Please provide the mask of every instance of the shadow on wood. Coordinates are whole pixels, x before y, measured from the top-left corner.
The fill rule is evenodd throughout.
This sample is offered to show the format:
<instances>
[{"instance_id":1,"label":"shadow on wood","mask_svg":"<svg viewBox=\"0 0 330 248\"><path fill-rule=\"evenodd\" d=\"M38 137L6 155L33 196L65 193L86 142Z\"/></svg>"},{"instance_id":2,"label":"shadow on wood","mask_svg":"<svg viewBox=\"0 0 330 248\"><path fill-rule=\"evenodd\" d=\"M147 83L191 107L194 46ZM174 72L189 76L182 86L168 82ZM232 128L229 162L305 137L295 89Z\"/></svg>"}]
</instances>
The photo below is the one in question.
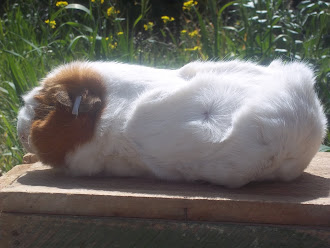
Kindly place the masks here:
<instances>
[{"instance_id":1,"label":"shadow on wood","mask_svg":"<svg viewBox=\"0 0 330 248\"><path fill-rule=\"evenodd\" d=\"M157 247L238 247L330 247L330 153L318 153L301 177L291 182L274 182L252 183L240 189L227 189L223 187L204 183L177 183L133 178L71 177L40 163L21 165L14 168L0 179L0 208L1 212L0 247Z\"/></svg>"},{"instance_id":2,"label":"shadow on wood","mask_svg":"<svg viewBox=\"0 0 330 248\"><path fill-rule=\"evenodd\" d=\"M240 189L228 189L224 187L201 182L187 183L177 183L145 179L130 178L92 177L72 177L56 169L48 168L47 169L27 171L26 174L17 179L20 184L31 186L53 187L63 189L83 189L126 192L144 194L162 194L170 196L205 197L226 197L234 200L251 199L256 196L265 197L265 199L272 197L279 197L283 198L288 197L297 202L302 202L329 196L330 188L330 178L323 177L304 172L302 176L291 182L259 182L251 183Z\"/></svg>"}]
</instances>

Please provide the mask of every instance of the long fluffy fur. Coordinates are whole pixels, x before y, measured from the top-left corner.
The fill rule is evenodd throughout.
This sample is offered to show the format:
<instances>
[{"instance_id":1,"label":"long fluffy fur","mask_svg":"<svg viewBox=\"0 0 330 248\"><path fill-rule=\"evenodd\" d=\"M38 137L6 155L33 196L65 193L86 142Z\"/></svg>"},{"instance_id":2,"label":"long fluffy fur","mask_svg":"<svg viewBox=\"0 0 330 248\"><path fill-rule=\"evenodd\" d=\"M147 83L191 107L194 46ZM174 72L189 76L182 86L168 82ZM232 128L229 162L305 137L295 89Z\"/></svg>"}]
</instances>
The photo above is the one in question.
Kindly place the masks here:
<instances>
[{"instance_id":1,"label":"long fluffy fur","mask_svg":"<svg viewBox=\"0 0 330 248\"><path fill-rule=\"evenodd\" d=\"M18 132L22 142L28 150L35 152L45 162L55 166L63 165L74 175L92 175L100 173L117 176L147 176L170 180L202 180L231 187L239 187L252 181L263 180L291 180L299 176L308 165L318 149L325 135L326 119L321 105L314 90L314 78L313 71L303 63L295 62L286 64L278 60L265 67L252 63L235 60L227 62L193 62L177 70L167 70L110 62L75 62L58 67L43 80L41 85L24 96L25 106L20 110L18 118ZM71 114L72 100L84 90L89 93L86 96L86 108L91 111L79 113L78 117ZM97 101L99 107L95 110L87 105ZM59 91L68 93L67 100L63 100ZM89 94L98 100L88 100Z\"/></svg>"}]
</instances>

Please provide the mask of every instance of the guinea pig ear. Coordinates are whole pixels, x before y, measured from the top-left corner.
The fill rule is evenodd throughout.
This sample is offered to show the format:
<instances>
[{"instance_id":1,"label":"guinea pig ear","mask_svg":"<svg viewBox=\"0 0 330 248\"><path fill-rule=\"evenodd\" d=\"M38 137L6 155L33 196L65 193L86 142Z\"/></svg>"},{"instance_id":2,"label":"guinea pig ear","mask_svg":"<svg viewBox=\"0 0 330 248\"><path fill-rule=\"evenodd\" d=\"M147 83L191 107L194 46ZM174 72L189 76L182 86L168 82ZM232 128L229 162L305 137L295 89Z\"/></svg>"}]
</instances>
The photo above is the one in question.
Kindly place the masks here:
<instances>
[{"instance_id":1,"label":"guinea pig ear","mask_svg":"<svg viewBox=\"0 0 330 248\"><path fill-rule=\"evenodd\" d=\"M72 102L67 91L58 91L55 96L57 102L61 105L65 107L73 108L72 107Z\"/></svg>"}]
</instances>

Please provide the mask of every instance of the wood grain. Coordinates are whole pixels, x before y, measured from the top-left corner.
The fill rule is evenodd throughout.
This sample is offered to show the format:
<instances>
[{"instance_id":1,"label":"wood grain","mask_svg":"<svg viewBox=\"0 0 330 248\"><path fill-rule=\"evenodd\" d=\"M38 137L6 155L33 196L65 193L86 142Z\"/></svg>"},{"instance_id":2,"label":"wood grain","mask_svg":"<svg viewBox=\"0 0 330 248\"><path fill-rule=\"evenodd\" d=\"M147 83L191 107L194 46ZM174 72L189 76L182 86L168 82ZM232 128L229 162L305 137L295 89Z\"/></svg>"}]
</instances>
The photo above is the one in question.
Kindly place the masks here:
<instances>
[{"instance_id":1,"label":"wood grain","mask_svg":"<svg viewBox=\"0 0 330 248\"><path fill-rule=\"evenodd\" d=\"M207 248L229 247L242 248L253 248L257 247L278 248L330 248L330 230L315 230L304 227L270 226L224 223L186 222L122 218L63 216L12 214L3 214L1 218L1 225L7 227L1 231L0 247L7 248L56 248L60 247L79 248L134 247L143 247L172 248L181 247L198 248L202 247Z\"/></svg>"},{"instance_id":2,"label":"wood grain","mask_svg":"<svg viewBox=\"0 0 330 248\"><path fill-rule=\"evenodd\" d=\"M317 226L330 227L330 153L318 153L302 176L293 182L252 183L240 189L227 189L221 186L199 183L182 183L164 182L130 178L85 178L74 178L66 175L61 171L52 169L39 163L18 166L0 179L0 209L4 213L45 214L95 216L104 216L192 221L212 221L294 225Z\"/></svg>"}]
</instances>

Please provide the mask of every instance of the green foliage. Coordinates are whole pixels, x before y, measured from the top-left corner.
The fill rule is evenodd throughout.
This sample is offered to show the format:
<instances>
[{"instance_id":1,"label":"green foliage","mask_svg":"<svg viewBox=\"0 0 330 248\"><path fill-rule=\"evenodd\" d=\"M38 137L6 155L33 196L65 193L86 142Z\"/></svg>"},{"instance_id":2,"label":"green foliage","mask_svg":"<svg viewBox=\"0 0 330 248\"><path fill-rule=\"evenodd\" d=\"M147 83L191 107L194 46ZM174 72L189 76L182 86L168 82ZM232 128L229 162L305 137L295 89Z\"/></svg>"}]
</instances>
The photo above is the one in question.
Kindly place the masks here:
<instances>
[{"instance_id":1,"label":"green foliage","mask_svg":"<svg viewBox=\"0 0 330 248\"><path fill-rule=\"evenodd\" d=\"M238 58L254 60L267 65L273 58L281 58L285 60L304 60L315 67L317 78L317 90L327 115L330 116L330 77L329 2L308 0L300 2L296 8L290 7L291 1L259 0L222 1L210 0L197 2L186 0L175 18L167 15L155 16L149 0L131 1L109 0L81 1L59 4L55 1L8 1L4 3L0 23L0 168L5 171L9 170L12 166L21 162L23 151L16 134L16 118L21 101L21 95L34 86L54 66L77 59L100 60L114 60L163 67L176 67L195 59L221 59ZM330 137L329 132L325 144L321 147L321 151L329 151Z\"/></svg>"}]
</instances>

